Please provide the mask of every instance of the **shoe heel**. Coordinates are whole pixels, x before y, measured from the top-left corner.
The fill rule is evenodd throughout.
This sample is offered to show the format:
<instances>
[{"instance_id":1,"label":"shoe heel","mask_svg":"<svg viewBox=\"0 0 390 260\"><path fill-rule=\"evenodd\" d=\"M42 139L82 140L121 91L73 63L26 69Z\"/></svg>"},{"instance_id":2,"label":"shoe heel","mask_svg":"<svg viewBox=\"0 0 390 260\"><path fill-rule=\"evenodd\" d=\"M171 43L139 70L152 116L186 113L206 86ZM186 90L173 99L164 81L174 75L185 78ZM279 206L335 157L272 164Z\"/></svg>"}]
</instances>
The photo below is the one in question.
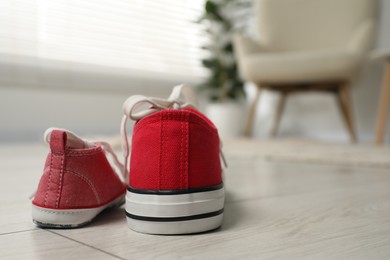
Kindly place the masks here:
<instances>
[{"instance_id":1,"label":"shoe heel","mask_svg":"<svg viewBox=\"0 0 390 260\"><path fill-rule=\"evenodd\" d=\"M126 212L128 225L130 229L138 232L152 234L181 234L198 233L216 229L221 226L223 218L224 204L224 189L222 185L217 189L203 191L199 190L155 191L128 189L126 196Z\"/></svg>"}]
</instances>

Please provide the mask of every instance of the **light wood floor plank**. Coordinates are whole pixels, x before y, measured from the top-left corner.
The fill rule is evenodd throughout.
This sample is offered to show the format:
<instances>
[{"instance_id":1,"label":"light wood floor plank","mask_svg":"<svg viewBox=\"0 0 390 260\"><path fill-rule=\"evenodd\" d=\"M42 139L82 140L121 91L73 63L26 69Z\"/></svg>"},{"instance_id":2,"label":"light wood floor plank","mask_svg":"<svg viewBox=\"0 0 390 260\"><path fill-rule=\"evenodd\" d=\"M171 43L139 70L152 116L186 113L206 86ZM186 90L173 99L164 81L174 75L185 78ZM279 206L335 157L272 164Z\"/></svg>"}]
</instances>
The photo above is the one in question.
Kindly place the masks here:
<instances>
[{"instance_id":1,"label":"light wood floor plank","mask_svg":"<svg viewBox=\"0 0 390 260\"><path fill-rule=\"evenodd\" d=\"M155 258L172 259L181 258L208 259L212 257L216 259L258 258L265 259L293 259L305 257L312 259L387 259L390 255L390 219L390 202L382 198L390 196L390 192L387 188L389 183L380 183L373 185L369 185L367 192L362 192L360 188L352 188L347 191L340 189L329 192L316 192L309 196L302 194L229 203L226 206L225 222L221 229L207 234L184 236L155 236L140 234L128 230L124 219L119 217L124 212L118 211L109 216L115 220L111 225L108 221L89 228L77 230L57 230L56 232L128 259L137 258Z\"/></svg>"},{"instance_id":2,"label":"light wood floor plank","mask_svg":"<svg viewBox=\"0 0 390 260\"><path fill-rule=\"evenodd\" d=\"M32 230L34 231L29 231L6 234L0 235L0 259L5 259L9 260L16 259L26 259L33 260L38 259L42 260L47 259L55 259L59 260L64 259L107 259L109 260L120 259L109 254L60 236L44 230Z\"/></svg>"},{"instance_id":3,"label":"light wood floor plank","mask_svg":"<svg viewBox=\"0 0 390 260\"><path fill-rule=\"evenodd\" d=\"M1 192L0 201L0 234L4 233L34 229L31 219L31 202L29 197L37 187L39 179L42 173L43 166L47 151L47 147L35 144L29 145L18 144L14 145L7 144L5 145L0 145L0 172L1 176L0 187Z\"/></svg>"},{"instance_id":4,"label":"light wood floor plank","mask_svg":"<svg viewBox=\"0 0 390 260\"><path fill-rule=\"evenodd\" d=\"M183 236L153 236L136 233L128 229L123 208L103 213L91 225L80 229L44 231L36 228L31 221L31 211L28 196L37 186L48 147L32 145L9 146L0 146L0 171L2 175L0 204L0 259L53 259L50 254L57 252L56 259L87 258L106 259L116 256L126 259L151 258L174 259L178 258L201 259L235 259L239 258L252 259L382 259L390 259L390 169L385 167L365 167L306 163L272 162L261 160L256 157L231 157L225 175L227 198L224 224L220 230L206 234Z\"/></svg>"},{"instance_id":5,"label":"light wood floor plank","mask_svg":"<svg viewBox=\"0 0 390 260\"><path fill-rule=\"evenodd\" d=\"M345 189L358 186L363 189L367 185L373 183L389 182L390 175L390 170L382 168L377 169L366 167L351 167L336 165L330 165L306 163L307 164L287 162L271 162L259 160L243 159L231 159L225 174L225 182L226 188L231 195L226 199L229 201L241 201L250 199L280 196L287 196L291 194L302 193L309 193L321 190L328 191L332 189Z\"/></svg>"},{"instance_id":6,"label":"light wood floor plank","mask_svg":"<svg viewBox=\"0 0 390 260\"><path fill-rule=\"evenodd\" d=\"M313 259L325 259L329 257L342 259L351 258L355 259L380 258L390 257L390 199L390 188L390 176L380 172L370 172L373 180L369 181L367 172L357 170L355 181L350 183L342 180L340 185L333 185L334 180L319 179L314 188L308 187L299 192L252 198L235 201L236 194L241 194L247 186L240 185L238 179L234 182L237 186L227 188L229 201L226 206L225 221L222 229L208 234L184 236L152 236L135 233L127 229L125 220L121 217L123 210L107 213L107 218L89 229L54 231L61 234L94 246L127 259L145 257L149 258L160 257L167 259L183 258L206 259L212 257L218 259L235 258L239 257L269 259L286 259L306 257ZM287 164L291 169L289 179L287 173L279 182L295 179L313 166ZM339 169L338 175L347 175L353 181L354 173ZM305 183L305 178L300 178L300 184ZM326 167L330 170L335 170L335 167ZM309 178L306 182L315 184ZM258 178L256 184L263 179ZM225 178L229 181L230 174Z\"/></svg>"}]
</instances>

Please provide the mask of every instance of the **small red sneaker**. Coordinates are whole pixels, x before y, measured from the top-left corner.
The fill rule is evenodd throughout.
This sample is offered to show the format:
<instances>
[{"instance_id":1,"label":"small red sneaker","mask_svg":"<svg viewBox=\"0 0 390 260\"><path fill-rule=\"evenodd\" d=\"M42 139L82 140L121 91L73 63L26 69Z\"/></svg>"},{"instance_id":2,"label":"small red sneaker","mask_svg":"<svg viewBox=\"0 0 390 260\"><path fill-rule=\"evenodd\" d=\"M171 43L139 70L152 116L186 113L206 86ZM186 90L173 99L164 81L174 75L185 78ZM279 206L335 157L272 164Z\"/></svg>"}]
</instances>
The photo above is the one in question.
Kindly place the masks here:
<instances>
[{"instance_id":1,"label":"small red sneaker","mask_svg":"<svg viewBox=\"0 0 390 260\"><path fill-rule=\"evenodd\" d=\"M169 99L149 98L142 96L131 96L124 104L125 115L122 122L122 141L126 163L129 155L126 131L126 122L128 117L136 121L133 133L130 166L130 179L126 197L126 212L129 228L139 232L153 234L181 234L202 232L215 229L221 226L223 217L224 205L224 190L220 158L220 143L217 130L210 120L194 108L193 104L189 103L192 93L189 87L182 85L175 87ZM186 101L178 100L182 95Z\"/></svg>"},{"instance_id":2,"label":"small red sneaker","mask_svg":"<svg viewBox=\"0 0 390 260\"><path fill-rule=\"evenodd\" d=\"M126 188L124 175L121 180L107 159L105 152L112 155L115 163L119 168L123 168L108 144L103 142L88 142L65 130L50 128L45 132L45 140L50 146L50 151L47 157L42 177L39 183L38 188L32 203L32 216L33 220L39 227L68 228L80 227L87 224L102 211L105 209L118 206L124 203L124 197Z\"/></svg>"}]
</instances>

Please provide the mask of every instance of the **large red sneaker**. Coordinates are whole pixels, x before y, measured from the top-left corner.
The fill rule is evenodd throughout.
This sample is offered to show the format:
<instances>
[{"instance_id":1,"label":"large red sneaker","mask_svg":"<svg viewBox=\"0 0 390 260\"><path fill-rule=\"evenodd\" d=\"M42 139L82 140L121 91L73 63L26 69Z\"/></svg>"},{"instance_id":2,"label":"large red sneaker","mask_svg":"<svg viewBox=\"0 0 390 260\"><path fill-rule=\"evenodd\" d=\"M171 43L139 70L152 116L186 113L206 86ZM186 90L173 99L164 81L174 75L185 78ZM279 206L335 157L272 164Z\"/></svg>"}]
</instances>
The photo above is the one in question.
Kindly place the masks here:
<instances>
[{"instance_id":1,"label":"large red sneaker","mask_svg":"<svg viewBox=\"0 0 390 260\"><path fill-rule=\"evenodd\" d=\"M39 227L68 228L80 227L92 221L99 213L105 209L123 204L126 190L125 177L121 176L123 180L117 175L107 159L106 153L112 155L117 166L122 168L111 148L107 143L101 142L88 142L65 130L57 129L47 129L45 136L45 140L50 146L50 151L47 157L44 169L34 198L32 202L32 219Z\"/></svg>"},{"instance_id":2,"label":"large red sneaker","mask_svg":"<svg viewBox=\"0 0 390 260\"><path fill-rule=\"evenodd\" d=\"M225 197L220 159L220 143L217 130L210 120L194 108L188 99L191 95L190 89L183 85L175 87L169 99L149 98L142 96L132 96L124 104L125 115L122 124L122 133L125 155L126 159L129 153L125 128L127 117L136 121L133 132L130 165L130 178L126 198L126 212L129 228L139 232L153 234L181 234L202 232L219 228L222 223ZM183 102L179 99L182 95L186 98Z\"/></svg>"}]
</instances>

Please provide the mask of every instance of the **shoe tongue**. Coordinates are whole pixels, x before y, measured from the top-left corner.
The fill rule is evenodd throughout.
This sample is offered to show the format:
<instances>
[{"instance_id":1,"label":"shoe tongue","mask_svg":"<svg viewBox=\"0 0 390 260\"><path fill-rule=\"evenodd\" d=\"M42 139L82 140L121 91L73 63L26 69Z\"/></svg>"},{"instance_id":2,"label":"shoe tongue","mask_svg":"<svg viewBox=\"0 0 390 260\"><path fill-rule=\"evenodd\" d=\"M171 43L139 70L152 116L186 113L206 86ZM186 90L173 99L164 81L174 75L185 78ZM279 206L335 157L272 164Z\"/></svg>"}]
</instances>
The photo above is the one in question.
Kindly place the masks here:
<instances>
[{"instance_id":1,"label":"shoe tongue","mask_svg":"<svg viewBox=\"0 0 390 260\"><path fill-rule=\"evenodd\" d=\"M85 141L80 138L76 135L71 132L67 131L65 131L67 135L67 142L66 146L69 148L78 149L88 148L88 146Z\"/></svg>"},{"instance_id":2,"label":"shoe tongue","mask_svg":"<svg viewBox=\"0 0 390 260\"><path fill-rule=\"evenodd\" d=\"M67 138L66 142L66 146L67 148L76 149L80 149L93 147L94 145L91 143L82 139L72 132L64 129L54 128L50 128L46 130L44 136L44 140L46 143L50 143L50 137L53 131L56 130L66 133Z\"/></svg>"}]
</instances>

